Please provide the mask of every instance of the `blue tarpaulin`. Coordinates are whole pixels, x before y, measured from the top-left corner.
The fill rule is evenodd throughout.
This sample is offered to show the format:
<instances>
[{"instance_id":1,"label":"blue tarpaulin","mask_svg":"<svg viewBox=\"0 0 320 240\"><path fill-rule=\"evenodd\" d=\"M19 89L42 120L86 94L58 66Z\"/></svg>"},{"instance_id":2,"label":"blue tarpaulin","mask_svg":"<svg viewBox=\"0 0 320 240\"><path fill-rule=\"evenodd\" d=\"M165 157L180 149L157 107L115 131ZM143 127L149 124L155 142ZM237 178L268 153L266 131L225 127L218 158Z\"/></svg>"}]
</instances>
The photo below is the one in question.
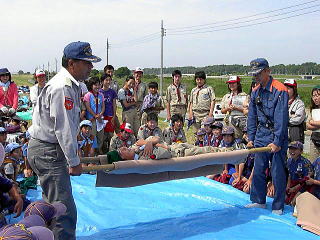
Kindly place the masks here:
<instances>
[{"instance_id":1,"label":"blue tarpaulin","mask_svg":"<svg viewBox=\"0 0 320 240\"><path fill-rule=\"evenodd\" d=\"M243 239L247 240L260 239L272 240L281 239L300 240L319 239L319 237L302 229L295 225L296 219L292 215L292 207L286 206L284 215L280 216L271 213L271 203L272 199L268 199L268 209L247 209L243 206L250 203L249 195L235 189L230 186L207 179L203 177L165 182L129 188L95 188L95 176L85 174L79 177L72 177L73 192L78 211L77 239L82 240L93 239L98 240L109 239L157 239L161 240L168 239L195 239L199 240L230 239ZM41 188L37 190L29 190L28 195L31 200L41 199Z\"/></svg>"}]
</instances>

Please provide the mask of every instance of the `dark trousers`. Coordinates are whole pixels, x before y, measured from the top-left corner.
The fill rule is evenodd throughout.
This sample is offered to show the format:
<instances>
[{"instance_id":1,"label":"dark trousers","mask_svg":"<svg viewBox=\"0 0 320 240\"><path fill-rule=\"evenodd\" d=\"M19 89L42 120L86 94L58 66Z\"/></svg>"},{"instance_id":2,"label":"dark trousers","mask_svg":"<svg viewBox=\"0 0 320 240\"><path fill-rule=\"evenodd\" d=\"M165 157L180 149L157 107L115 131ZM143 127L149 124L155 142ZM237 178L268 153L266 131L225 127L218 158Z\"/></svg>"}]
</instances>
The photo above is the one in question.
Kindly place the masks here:
<instances>
[{"instance_id":1,"label":"dark trousers","mask_svg":"<svg viewBox=\"0 0 320 240\"><path fill-rule=\"evenodd\" d=\"M66 159L59 145L45 142L34 139L31 139L28 146L28 160L33 171L38 175L43 192L43 200L44 200L50 203L57 202L61 202L65 204L67 208L66 214L62 215L52 222L52 226L50 226L54 234L56 240L76 240L75 235L77 216L76 206L73 198L70 178Z\"/></svg>"},{"instance_id":2,"label":"dark trousers","mask_svg":"<svg viewBox=\"0 0 320 240\"><path fill-rule=\"evenodd\" d=\"M279 210L284 208L286 185L285 162L285 157L286 149L282 149L276 153L269 153L265 152L259 153L255 153L254 168L253 177L250 195L250 200L255 203L263 204L266 203L267 185L266 174L266 170L269 166L269 160L273 161L272 162L271 169L272 181L275 187L275 194L274 199L272 205L272 210Z\"/></svg>"}]
</instances>

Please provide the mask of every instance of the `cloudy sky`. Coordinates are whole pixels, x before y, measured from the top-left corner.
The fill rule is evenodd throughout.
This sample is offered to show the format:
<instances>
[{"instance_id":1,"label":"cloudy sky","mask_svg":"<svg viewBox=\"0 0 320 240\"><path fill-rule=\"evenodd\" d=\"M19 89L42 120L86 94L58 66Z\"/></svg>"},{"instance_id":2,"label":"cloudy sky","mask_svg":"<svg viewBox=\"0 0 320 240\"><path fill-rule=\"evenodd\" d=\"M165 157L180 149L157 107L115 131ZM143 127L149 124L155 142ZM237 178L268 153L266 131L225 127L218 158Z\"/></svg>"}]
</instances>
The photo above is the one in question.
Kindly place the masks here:
<instances>
[{"instance_id":1,"label":"cloudy sky","mask_svg":"<svg viewBox=\"0 0 320 240\"><path fill-rule=\"evenodd\" d=\"M127 66L132 69L137 66L146 67L160 67L160 25L162 18L167 35L164 39L164 66L203 66L215 64L248 64L252 58L263 57L268 59L271 65L282 63L287 64L291 63L298 64L308 61L319 62L320 52L320 11L279 21L247 27L238 27L313 11L320 10L320 1L316 1L293 8L286 8L290 6L310 2L311 0L178 0L57 0L53 1L45 0L0 0L1 12L1 19L0 23L1 35L0 44L1 48L0 67L7 67L13 72L20 70L33 72L36 67L49 63L55 70L55 59L58 59L58 69L64 46L73 41L85 41L90 42L94 53L103 59L101 63L94 65L98 69L102 69L106 62L106 37L110 40L109 63L116 67ZM260 13L274 10L284 8L286 9L262 15ZM245 17L258 14L253 17Z\"/></svg>"}]
</instances>

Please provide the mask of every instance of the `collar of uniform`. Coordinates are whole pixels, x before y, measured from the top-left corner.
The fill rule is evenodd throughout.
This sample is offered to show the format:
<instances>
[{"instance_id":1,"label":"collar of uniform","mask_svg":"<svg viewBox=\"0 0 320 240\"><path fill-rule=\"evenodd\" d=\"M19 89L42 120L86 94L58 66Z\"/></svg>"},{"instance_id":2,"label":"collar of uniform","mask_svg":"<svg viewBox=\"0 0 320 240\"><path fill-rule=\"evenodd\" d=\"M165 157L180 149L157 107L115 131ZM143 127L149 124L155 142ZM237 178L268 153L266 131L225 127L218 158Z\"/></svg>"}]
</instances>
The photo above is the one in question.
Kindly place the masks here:
<instances>
[{"instance_id":1,"label":"collar of uniform","mask_svg":"<svg viewBox=\"0 0 320 240\"><path fill-rule=\"evenodd\" d=\"M269 80L265 88L261 87L265 90L269 90L267 91L272 92L272 83L273 79L270 75Z\"/></svg>"},{"instance_id":2,"label":"collar of uniform","mask_svg":"<svg viewBox=\"0 0 320 240\"><path fill-rule=\"evenodd\" d=\"M202 89L207 87L207 85L205 84L200 87L196 87L199 89Z\"/></svg>"},{"instance_id":3,"label":"collar of uniform","mask_svg":"<svg viewBox=\"0 0 320 240\"><path fill-rule=\"evenodd\" d=\"M79 87L79 82L76 80L74 78L63 66L60 71L63 75L71 80L75 85Z\"/></svg>"}]
</instances>

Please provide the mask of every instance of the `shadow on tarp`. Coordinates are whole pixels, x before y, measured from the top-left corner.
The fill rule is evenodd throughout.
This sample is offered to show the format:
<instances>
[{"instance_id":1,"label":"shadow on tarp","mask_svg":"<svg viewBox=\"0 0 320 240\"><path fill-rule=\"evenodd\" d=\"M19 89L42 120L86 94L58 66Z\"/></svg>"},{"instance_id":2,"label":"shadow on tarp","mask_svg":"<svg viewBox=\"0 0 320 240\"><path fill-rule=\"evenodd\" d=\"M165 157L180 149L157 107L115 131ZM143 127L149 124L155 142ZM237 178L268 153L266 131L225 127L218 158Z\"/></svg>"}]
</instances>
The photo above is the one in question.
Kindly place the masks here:
<instances>
[{"instance_id":1,"label":"shadow on tarp","mask_svg":"<svg viewBox=\"0 0 320 240\"><path fill-rule=\"evenodd\" d=\"M102 230L98 233L93 234L89 236L79 236L76 238L80 240L93 239L150 239L154 240L157 239L161 240L166 239L174 239L176 240L183 239L198 235L202 235L208 233L214 233L224 231L237 225L241 225L257 219L267 210L252 211L248 214L248 210L241 206L242 207L231 207L220 210L207 211L198 213L191 214L181 217L163 219L150 222L108 229L106 230Z\"/></svg>"}]
</instances>

